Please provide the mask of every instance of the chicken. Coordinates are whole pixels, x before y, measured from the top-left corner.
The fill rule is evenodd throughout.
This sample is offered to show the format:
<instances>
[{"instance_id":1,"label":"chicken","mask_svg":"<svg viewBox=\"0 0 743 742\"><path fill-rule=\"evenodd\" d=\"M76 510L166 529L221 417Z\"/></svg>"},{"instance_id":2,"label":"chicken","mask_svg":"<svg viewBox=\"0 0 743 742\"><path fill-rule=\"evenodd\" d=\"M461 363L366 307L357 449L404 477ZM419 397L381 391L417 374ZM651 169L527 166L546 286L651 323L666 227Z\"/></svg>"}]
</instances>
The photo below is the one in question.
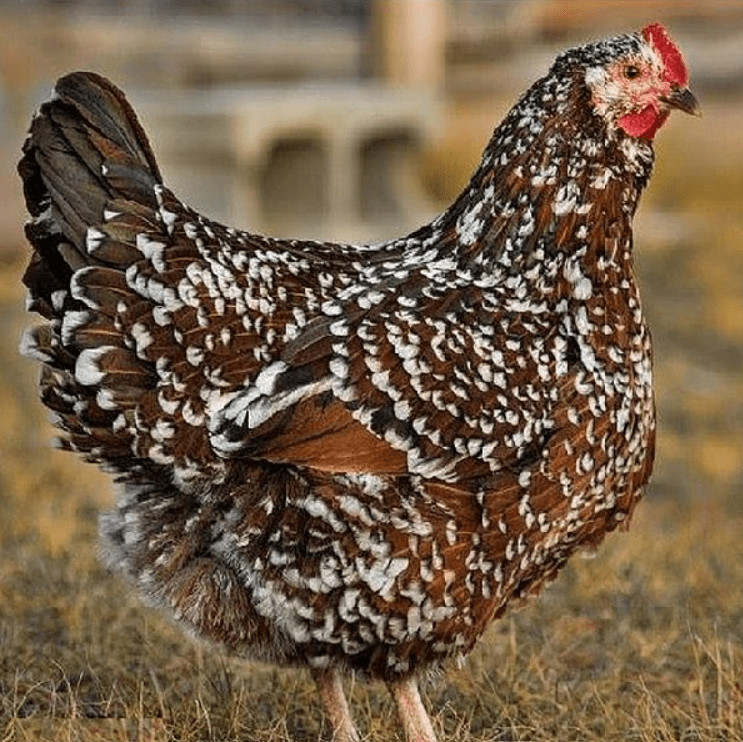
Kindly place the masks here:
<instances>
[{"instance_id":1,"label":"chicken","mask_svg":"<svg viewBox=\"0 0 743 742\"><path fill-rule=\"evenodd\" d=\"M108 563L190 631L241 656L311 669L337 741L358 740L341 684L345 673L388 683L408 742L434 742L435 733L418 694L417 675L468 653L491 621L553 578L577 548L594 546L631 516L652 471L655 425L650 341L632 268L632 219L653 164L653 138L673 109L697 113L682 54L661 24L637 32L567 50L521 98L498 126L471 181L450 208L409 236L370 246L275 239L224 227L188 208L165 186L144 132L120 90L97 74L77 72L64 77L33 120L19 167L30 217L25 231L34 251L25 276L30 308L46 320L23 335L22 352L41 361L40 395L63 433L61 444L116 476L116 505L100 522Z\"/></svg>"}]
</instances>

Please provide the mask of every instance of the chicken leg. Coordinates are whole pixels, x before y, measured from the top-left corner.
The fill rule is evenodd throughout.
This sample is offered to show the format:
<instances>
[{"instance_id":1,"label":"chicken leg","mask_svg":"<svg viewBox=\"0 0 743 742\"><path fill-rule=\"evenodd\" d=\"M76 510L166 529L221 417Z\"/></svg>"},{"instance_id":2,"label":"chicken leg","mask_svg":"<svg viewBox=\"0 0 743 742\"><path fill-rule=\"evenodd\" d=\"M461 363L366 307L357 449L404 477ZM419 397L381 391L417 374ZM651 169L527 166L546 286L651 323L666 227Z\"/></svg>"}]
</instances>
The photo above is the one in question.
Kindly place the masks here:
<instances>
[{"instance_id":1,"label":"chicken leg","mask_svg":"<svg viewBox=\"0 0 743 742\"><path fill-rule=\"evenodd\" d=\"M323 670L313 670L312 674L318 688L322 704L332 728L332 742L359 742L360 738L354 726L342 685L341 674L336 667Z\"/></svg>"},{"instance_id":2,"label":"chicken leg","mask_svg":"<svg viewBox=\"0 0 743 742\"><path fill-rule=\"evenodd\" d=\"M389 684L389 689L397 706L398 716L404 731L406 742L436 742L436 736L430 719L421 701L416 678L412 676Z\"/></svg>"}]
</instances>

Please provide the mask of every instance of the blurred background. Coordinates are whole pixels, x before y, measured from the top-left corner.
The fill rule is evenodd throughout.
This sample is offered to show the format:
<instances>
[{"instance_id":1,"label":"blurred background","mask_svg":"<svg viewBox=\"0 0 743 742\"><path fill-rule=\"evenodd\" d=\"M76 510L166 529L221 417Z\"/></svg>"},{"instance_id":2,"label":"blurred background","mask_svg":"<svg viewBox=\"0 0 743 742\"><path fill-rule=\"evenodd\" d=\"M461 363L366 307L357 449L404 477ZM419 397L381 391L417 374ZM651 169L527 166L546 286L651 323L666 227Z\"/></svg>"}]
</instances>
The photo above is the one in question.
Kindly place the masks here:
<instances>
[{"instance_id":1,"label":"blurred background","mask_svg":"<svg viewBox=\"0 0 743 742\"><path fill-rule=\"evenodd\" d=\"M108 575L96 558L96 514L113 502L110 478L49 446L52 431L36 393L37 368L16 353L21 330L27 323L21 279L28 253L22 229L25 216L15 167L28 123L58 76L74 69L94 69L122 87L141 116L169 185L192 206L223 222L269 234L367 242L400 235L429 219L457 195L476 166L493 128L516 99L567 45L641 28L654 20L666 24L685 55L704 118L674 115L656 138L657 166L636 220L636 261L646 311L655 340L659 425L657 464L651 486L628 539L610 539L590 569L577 559L537 606L493 627L491 637L452 680L431 688L432 705L452 720L451 739L471 739L455 729L457 717L488 730L511 718L528 739L562 739L560 728L592 729L576 739L616 739L617 728L637 730L637 714L645 707L647 735L631 733L621 739L733 740L743 728L743 582L740 537L743 527L743 2L736 0L350 0L0 0L0 555L0 718L168 715L182 713L181 740L234 739L220 730L238 724L273 730L289 702L291 739L316 739L320 716L311 712L314 690L306 678L220 660L191 644ZM111 734L83 736L8 724L2 739L113 740ZM695 733L668 732L666 720Z\"/></svg>"},{"instance_id":2,"label":"blurred background","mask_svg":"<svg viewBox=\"0 0 743 742\"><path fill-rule=\"evenodd\" d=\"M73 69L94 69L120 84L142 117L171 186L195 207L234 225L272 233L367 240L396 234L421 222L462 187L497 121L515 98L548 67L556 52L573 43L637 28L654 19L662 19L679 39L692 71L695 88L709 106L713 95L729 102L743 84L743 4L730 0L604 0L597 2L546 0L221 0L205 3L194 0L0 0L0 130L8 167L3 168L3 243L16 239L19 225L19 194L12 166L28 119L60 74Z\"/></svg>"}]
</instances>

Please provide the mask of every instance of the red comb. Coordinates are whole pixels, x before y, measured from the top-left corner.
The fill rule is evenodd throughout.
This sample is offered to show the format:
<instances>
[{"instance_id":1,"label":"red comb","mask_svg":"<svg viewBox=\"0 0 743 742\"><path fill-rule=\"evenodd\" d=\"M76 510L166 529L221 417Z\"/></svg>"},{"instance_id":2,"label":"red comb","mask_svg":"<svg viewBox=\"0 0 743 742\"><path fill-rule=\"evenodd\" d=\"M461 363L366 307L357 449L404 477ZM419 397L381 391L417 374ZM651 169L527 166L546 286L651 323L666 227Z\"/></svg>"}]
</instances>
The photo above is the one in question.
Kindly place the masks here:
<instances>
[{"instance_id":1,"label":"red comb","mask_svg":"<svg viewBox=\"0 0 743 742\"><path fill-rule=\"evenodd\" d=\"M664 79L671 83L675 83L681 86L686 86L689 79L689 74L680 50L670 37L664 26L659 23L654 23L645 27L642 32L644 36L655 48L659 53L664 63Z\"/></svg>"}]
</instances>

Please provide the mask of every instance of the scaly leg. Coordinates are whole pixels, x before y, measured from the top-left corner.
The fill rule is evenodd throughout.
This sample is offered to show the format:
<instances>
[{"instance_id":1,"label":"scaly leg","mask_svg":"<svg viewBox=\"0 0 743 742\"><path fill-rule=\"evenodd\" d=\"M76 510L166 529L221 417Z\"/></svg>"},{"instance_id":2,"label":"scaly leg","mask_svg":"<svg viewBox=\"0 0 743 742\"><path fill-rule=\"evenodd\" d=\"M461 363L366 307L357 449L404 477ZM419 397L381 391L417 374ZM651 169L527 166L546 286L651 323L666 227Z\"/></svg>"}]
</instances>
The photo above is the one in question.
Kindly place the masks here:
<instances>
[{"instance_id":1,"label":"scaly leg","mask_svg":"<svg viewBox=\"0 0 743 742\"><path fill-rule=\"evenodd\" d=\"M325 670L313 670L312 674L318 687L322 703L333 730L332 742L359 742L360 738L354 726L342 685L341 674L337 668L330 668Z\"/></svg>"},{"instance_id":2,"label":"scaly leg","mask_svg":"<svg viewBox=\"0 0 743 742\"><path fill-rule=\"evenodd\" d=\"M398 714L407 742L436 742L436 738L431 721L422 703L415 676L390 683L389 688L397 706Z\"/></svg>"}]
</instances>

